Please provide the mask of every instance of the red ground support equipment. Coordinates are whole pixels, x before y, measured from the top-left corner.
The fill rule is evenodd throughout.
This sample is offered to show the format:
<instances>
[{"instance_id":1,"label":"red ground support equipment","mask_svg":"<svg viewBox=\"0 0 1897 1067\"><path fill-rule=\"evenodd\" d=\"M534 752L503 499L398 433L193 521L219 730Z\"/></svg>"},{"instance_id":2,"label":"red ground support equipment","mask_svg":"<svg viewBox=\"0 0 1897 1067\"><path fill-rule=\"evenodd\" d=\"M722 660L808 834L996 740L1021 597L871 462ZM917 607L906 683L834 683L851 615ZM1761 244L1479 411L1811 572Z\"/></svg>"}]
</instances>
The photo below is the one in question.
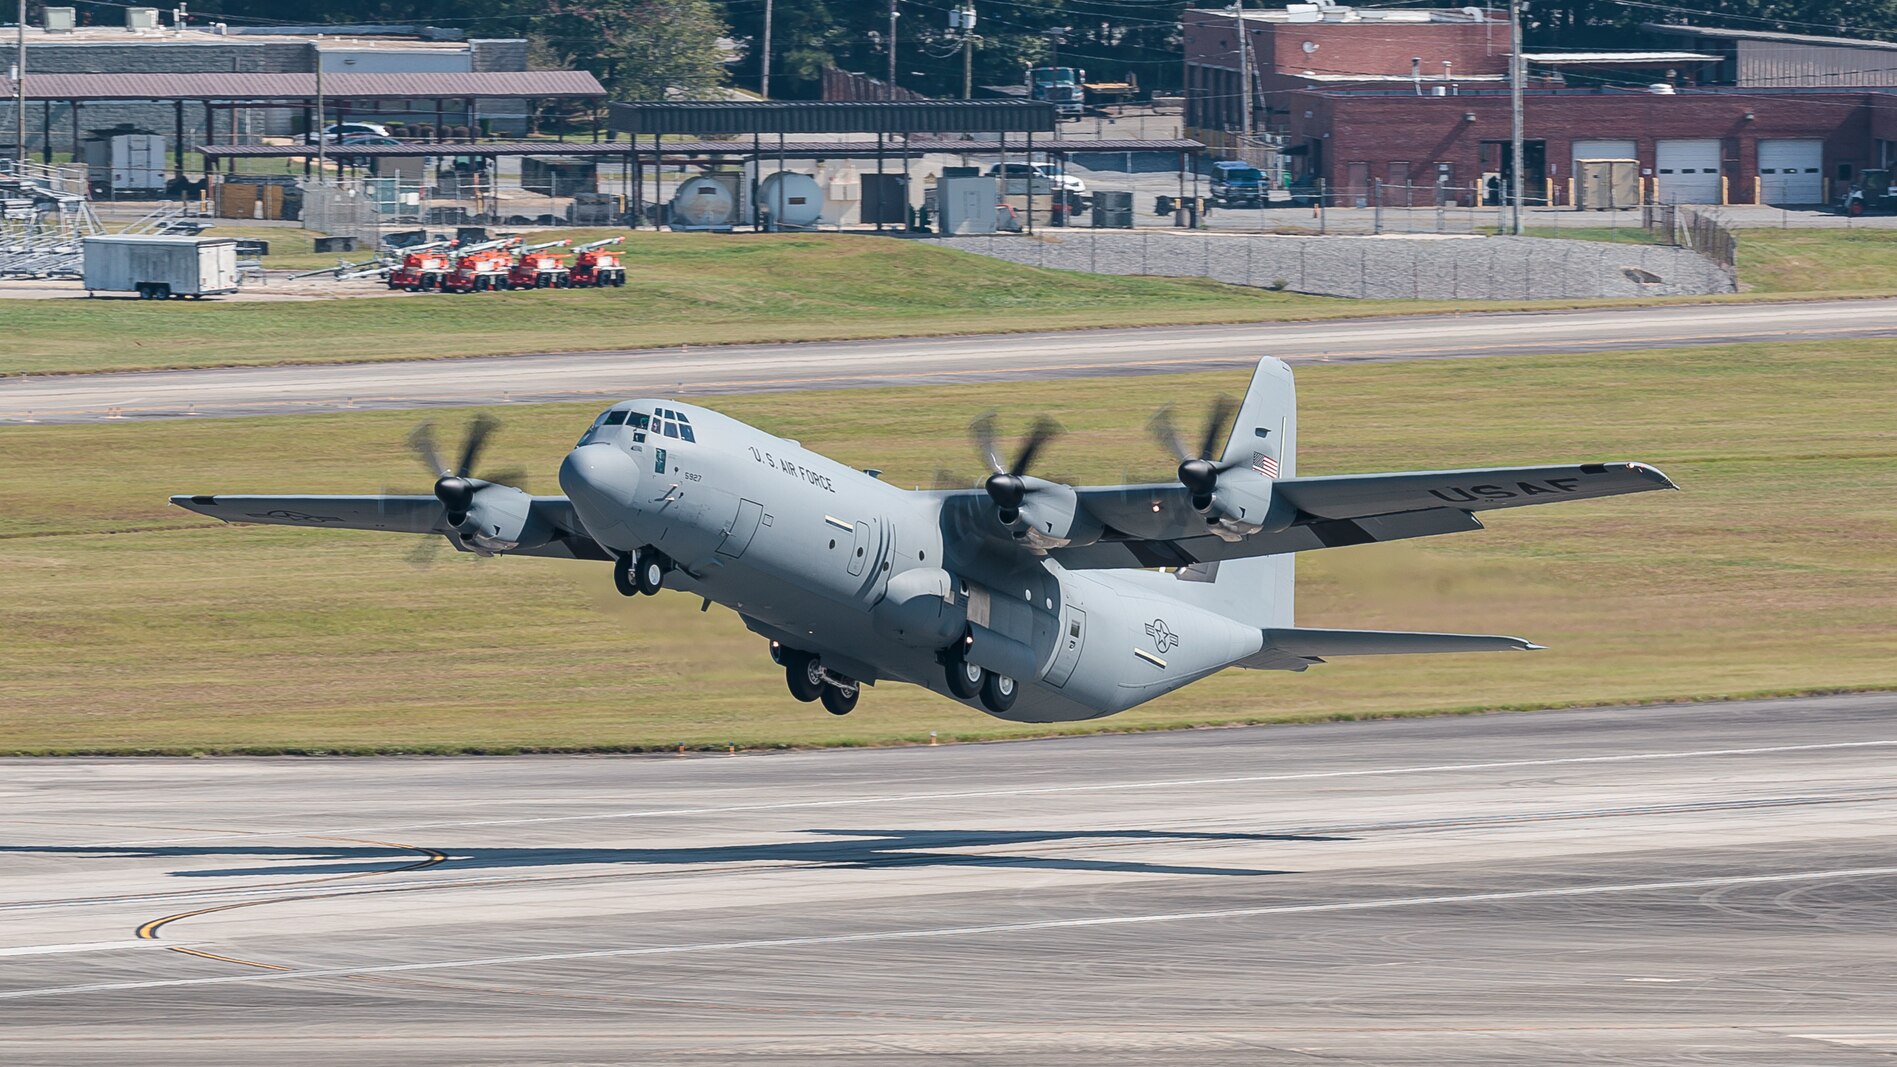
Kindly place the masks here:
<instances>
[{"instance_id":1,"label":"red ground support equipment","mask_svg":"<svg viewBox=\"0 0 1897 1067\"><path fill-rule=\"evenodd\" d=\"M571 287L570 271L562 256L547 250L567 247L569 241L563 240L520 248L517 259L511 264L508 280L511 288L522 289L558 287Z\"/></svg>"},{"instance_id":2,"label":"red ground support equipment","mask_svg":"<svg viewBox=\"0 0 1897 1067\"><path fill-rule=\"evenodd\" d=\"M613 237L573 247L577 255L570 271L571 284L578 287L623 287L626 280L626 273L619 252L608 247L622 242L623 237Z\"/></svg>"},{"instance_id":3,"label":"red ground support equipment","mask_svg":"<svg viewBox=\"0 0 1897 1067\"><path fill-rule=\"evenodd\" d=\"M400 289L412 292L441 288L443 278L451 271L452 265L449 252L452 242L443 241L407 248L402 263L388 273L387 284L391 290Z\"/></svg>"},{"instance_id":4,"label":"red ground support equipment","mask_svg":"<svg viewBox=\"0 0 1897 1067\"><path fill-rule=\"evenodd\" d=\"M471 292L507 289L509 273L514 262L510 249L518 238L507 238L457 249L451 271L442 278L443 292Z\"/></svg>"}]
</instances>

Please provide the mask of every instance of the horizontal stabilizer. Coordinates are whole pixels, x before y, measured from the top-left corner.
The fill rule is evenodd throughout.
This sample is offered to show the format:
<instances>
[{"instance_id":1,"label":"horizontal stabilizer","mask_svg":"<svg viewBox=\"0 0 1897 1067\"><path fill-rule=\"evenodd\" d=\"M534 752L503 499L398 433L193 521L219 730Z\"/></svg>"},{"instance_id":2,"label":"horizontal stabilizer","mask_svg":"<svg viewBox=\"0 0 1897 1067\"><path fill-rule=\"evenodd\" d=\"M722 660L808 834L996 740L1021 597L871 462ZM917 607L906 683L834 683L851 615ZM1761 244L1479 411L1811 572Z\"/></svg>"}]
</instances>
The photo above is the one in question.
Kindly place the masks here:
<instances>
[{"instance_id":1,"label":"horizontal stabilizer","mask_svg":"<svg viewBox=\"0 0 1897 1067\"><path fill-rule=\"evenodd\" d=\"M1327 657L1339 656L1536 650L1543 647L1519 638L1507 636L1420 632L1319 629L1303 628L1268 628L1263 631L1264 648L1235 665L1252 669L1300 670Z\"/></svg>"}]
</instances>

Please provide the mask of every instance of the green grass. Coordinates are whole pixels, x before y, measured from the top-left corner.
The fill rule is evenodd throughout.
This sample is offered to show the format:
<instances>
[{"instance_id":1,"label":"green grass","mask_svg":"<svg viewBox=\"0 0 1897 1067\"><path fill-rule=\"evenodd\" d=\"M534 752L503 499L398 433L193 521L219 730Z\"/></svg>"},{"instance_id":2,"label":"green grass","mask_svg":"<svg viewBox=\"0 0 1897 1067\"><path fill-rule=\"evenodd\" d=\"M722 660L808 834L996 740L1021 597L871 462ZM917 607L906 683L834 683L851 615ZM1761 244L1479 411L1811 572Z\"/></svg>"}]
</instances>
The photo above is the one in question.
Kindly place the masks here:
<instances>
[{"instance_id":1,"label":"green grass","mask_svg":"<svg viewBox=\"0 0 1897 1067\"><path fill-rule=\"evenodd\" d=\"M674 593L633 601L615 595L604 565L454 556L425 573L403 561L414 541L398 536L215 525L163 505L170 492L369 491L427 483L400 441L414 413L362 414L0 429L0 634L0 752L484 751L849 744L1018 736L1046 731L1004 723L907 686L879 685L847 720L790 701L759 640L727 613ZM1552 646L1532 655L1397 657L1335 662L1301 675L1231 671L1086 730L1281 721L1897 686L1890 625L1897 596L1897 434L1889 417L1893 341L1300 368L1305 474L1624 457L1659 463L1686 490L1493 514L1487 531L1420 542L1316 552L1300 558L1300 624L1515 633ZM1242 372L1117 380L742 396L711 402L721 409L904 484L928 480L937 465L976 469L962 430L971 415L999 403L1012 427L1045 410L1071 429L1048 453L1046 470L1094 482L1159 474L1165 464L1139 427L1153 407L1244 388ZM507 408L493 464L529 466L541 491L594 404Z\"/></svg>"},{"instance_id":2,"label":"green grass","mask_svg":"<svg viewBox=\"0 0 1897 1067\"><path fill-rule=\"evenodd\" d=\"M18 342L0 347L0 374L227 364L406 358L593 348L610 348L1261 319L1351 312L1350 301L1270 292L1197 280L1130 278L1046 271L919 244L862 236L818 235L747 236L640 233L626 241L627 288L467 296L436 294L400 299L281 302L0 300L0 329Z\"/></svg>"},{"instance_id":3,"label":"green grass","mask_svg":"<svg viewBox=\"0 0 1897 1067\"><path fill-rule=\"evenodd\" d=\"M1739 232L1739 259L1741 279L1747 289L1757 293L1788 294L1816 292L1846 295L1884 295L1897 293L1897 229L1811 230L1777 229L1744 229Z\"/></svg>"}]
</instances>

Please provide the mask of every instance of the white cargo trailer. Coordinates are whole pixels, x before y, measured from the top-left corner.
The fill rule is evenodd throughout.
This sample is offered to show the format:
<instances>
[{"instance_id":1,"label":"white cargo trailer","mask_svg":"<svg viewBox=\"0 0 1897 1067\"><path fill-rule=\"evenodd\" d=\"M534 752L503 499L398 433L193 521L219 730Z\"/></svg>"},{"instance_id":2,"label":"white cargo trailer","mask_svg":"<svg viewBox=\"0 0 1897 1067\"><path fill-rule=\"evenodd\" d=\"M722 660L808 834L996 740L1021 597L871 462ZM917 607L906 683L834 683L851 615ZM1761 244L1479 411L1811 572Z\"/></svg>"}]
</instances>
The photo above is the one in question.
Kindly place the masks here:
<instances>
[{"instance_id":1,"label":"white cargo trailer","mask_svg":"<svg viewBox=\"0 0 1897 1067\"><path fill-rule=\"evenodd\" d=\"M135 292L142 299L193 298L237 292L236 239L191 236L142 234L92 236L84 239L83 271L85 288L90 292Z\"/></svg>"}]
</instances>

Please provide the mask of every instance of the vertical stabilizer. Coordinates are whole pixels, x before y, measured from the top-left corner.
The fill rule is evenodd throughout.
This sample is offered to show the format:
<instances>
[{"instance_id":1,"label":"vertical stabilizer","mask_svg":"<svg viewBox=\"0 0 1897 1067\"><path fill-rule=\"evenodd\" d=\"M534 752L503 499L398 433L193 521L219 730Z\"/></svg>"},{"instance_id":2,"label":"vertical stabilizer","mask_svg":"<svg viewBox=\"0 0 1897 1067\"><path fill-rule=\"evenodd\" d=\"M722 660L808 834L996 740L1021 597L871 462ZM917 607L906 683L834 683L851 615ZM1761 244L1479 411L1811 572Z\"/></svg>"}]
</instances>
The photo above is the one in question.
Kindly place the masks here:
<instances>
[{"instance_id":1,"label":"vertical stabilizer","mask_svg":"<svg viewBox=\"0 0 1897 1067\"><path fill-rule=\"evenodd\" d=\"M1267 356L1260 361L1242 403L1222 460L1241 469L1249 468L1274 481L1295 476L1297 425L1295 384L1289 365ZM1199 602L1239 621L1262 628L1294 626L1294 554L1228 560L1212 565L1210 596L1199 597ZM1199 581L1208 576L1201 570Z\"/></svg>"}]
</instances>

